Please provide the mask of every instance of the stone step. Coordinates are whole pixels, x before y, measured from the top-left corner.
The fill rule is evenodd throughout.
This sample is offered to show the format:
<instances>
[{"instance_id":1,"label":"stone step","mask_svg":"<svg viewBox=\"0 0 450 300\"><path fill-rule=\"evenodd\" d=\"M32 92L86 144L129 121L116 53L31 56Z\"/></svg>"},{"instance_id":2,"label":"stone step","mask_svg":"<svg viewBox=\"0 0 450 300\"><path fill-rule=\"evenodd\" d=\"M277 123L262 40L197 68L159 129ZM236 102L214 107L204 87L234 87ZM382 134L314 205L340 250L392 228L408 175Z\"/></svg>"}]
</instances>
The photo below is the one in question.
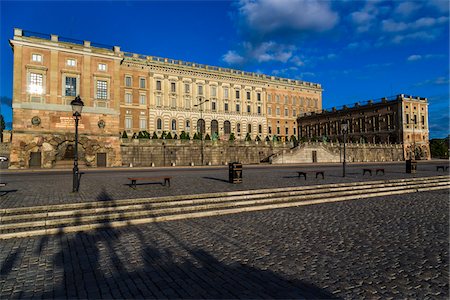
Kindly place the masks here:
<instances>
[{"instance_id":1,"label":"stone step","mask_svg":"<svg viewBox=\"0 0 450 300\"><path fill-rule=\"evenodd\" d=\"M151 200L152 203L117 206L117 201L102 202L103 207L91 208L80 208L76 209L58 206L60 211L41 213L25 213L17 210L18 216L10 213L2 215L0 230L0 239L65 232L71 232L111 226L121 226L179 219L208 216L242 212L331 202L407 193L437 189L446 189L450 187L449 176L437 176L426 178L416 178L410 182L396 180L384 181L384 185L379 183L359 183L360 188L354 183L341 186L338 191L327 188L320 188L328 185L317 186L313 189L305 189L303 194L297 191L274 194L263 192L268 190L249 191L225 193L230 194L240 193L245 195L233 195L219 199L202 195L193 195L194 200L184 200L179 196L175 199L157 202L158 198L140 199L133 200ZM180 207L181 201L186 201Z\"/></svg>"}]
</instances>

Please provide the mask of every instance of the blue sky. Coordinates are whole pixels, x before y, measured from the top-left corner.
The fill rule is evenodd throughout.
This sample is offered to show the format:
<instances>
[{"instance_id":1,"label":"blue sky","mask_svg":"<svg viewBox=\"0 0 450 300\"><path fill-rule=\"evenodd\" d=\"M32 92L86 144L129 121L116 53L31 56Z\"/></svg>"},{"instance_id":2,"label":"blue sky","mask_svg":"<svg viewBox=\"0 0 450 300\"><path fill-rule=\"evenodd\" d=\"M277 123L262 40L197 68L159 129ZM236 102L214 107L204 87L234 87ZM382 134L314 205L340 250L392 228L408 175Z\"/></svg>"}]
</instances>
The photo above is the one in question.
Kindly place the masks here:
<instances>
[{"instance_id":1,"label":"blue sky","mask_svg":"<svg viewBox=\"0 0 450 300\"><path fill-rule=\"evenodd\" d=\"M12 52L7 40L13 37L13 27L110 45L119 45L124 51L172 58L212 65L221 66L320 83L323 87L323 107L328 108L402 93L429 98L430 134L432 138L448 136L449 129L449 0L411 1L388 1L250 0L235 1L106 1L88 2L0 1L0 46L1 76L0 81L1 111L7 121L11 121L11 110L9 100L12 95Z\"/></svg>"}]
</instances>

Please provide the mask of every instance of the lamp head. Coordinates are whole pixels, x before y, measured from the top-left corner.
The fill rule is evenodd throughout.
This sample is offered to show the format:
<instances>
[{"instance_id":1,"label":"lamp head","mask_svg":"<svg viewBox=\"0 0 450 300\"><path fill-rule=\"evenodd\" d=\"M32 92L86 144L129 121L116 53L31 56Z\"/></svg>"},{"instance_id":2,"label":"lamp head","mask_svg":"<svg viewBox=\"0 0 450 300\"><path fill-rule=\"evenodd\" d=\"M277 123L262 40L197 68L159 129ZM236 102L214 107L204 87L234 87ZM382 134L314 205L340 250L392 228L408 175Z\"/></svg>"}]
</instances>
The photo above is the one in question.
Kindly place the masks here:
<instances>
[{"instance_id":1,"label":"lamp head","mask_svg":"<svg viewBox=\"0 0 450 300\"><path fill-rule=\"evenodd\" d=\"M79 95L75 98L75 99L71 101L72 111L74 116L80 116L83 108L84 104Z\"/></svg>"}]
</instances>

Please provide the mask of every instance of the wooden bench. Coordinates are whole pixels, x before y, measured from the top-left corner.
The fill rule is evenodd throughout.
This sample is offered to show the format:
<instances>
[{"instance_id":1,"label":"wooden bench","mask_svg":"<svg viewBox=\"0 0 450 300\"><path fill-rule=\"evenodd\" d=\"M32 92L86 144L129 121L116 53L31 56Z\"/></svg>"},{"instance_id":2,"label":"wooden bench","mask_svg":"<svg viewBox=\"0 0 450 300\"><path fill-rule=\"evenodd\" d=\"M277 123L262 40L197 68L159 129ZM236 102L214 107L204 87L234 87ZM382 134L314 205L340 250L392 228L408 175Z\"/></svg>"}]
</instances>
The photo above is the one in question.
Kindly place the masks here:
<instances>
[{"instance_id":1,"label":"wooden bench","mask_svg":"<svg viewBox=\"0 0 450 300\"><path fill-rule=\"evenodd\" d=\"M132 177L128 178L131 182L131 186L135 188L136 188L136 185L137 181L148 181L152 182L156 181L163 180L163 181L162 185L165 186L166 184L167 183L170 188L170 179L173 177L167 176L160 176L158 177Z\"/></svg>"},{"instance_id":2,"label":"wooden bench","mask_svg":"<svg viewBox=\"0 0 450 300\"><path fill-rule=\"evenodd\" d=\"M440 166L436 166L436 171L439 171L439 169L442 169L443 172L446 172L444 171L449 169L449 166L439 165Z\"/></svg>"},{"instance_id":3,"label":"wooden bench","mask_svg":"<svg viewBox=\"0 0 450 300\"><path fill-rule=\"evenodd\" d=\"M306 181L307 178L306 177L307 173L311 173L316 175L315 176L317 179L319 174L320 175L322 176L322 179L324 179L324 171L297 171L299 179L302 175Z\"/></svg>"},{"instance_id":4,"label":"wooden bench","mask_svg":"<svg viewBox=\"0 0 450 300\"><path fill-rule=\"evenodd\" d=\"M385 172L384 168L378 168L376 169L375 170L376 175L378 175L378 173L382 173L384 176ZM372 169L364 168L363 171L363 176L367 173L369 173L371 177L372 175Z\"/></svg>"}]
</instances>

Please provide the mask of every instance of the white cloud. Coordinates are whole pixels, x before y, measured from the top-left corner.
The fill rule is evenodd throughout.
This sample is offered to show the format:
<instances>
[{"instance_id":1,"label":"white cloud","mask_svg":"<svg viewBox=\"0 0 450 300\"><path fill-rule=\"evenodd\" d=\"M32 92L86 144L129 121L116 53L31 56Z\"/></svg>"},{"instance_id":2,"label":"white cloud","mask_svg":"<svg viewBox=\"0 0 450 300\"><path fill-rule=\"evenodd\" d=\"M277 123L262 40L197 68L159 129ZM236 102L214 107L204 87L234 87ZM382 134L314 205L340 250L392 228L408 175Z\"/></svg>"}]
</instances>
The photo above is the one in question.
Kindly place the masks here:
<instances>
[{"instance_id":1,"label":"white cloud","mask_svg":"<svg viewBox=\"0 0 450 300\"><path fill-rule=\"evenodd\" d=\"M422 56L420 55L411 55L406 59L409 61L416 61L422 59Z\"/></svg>"},{"instance_id":2,"label":"white cloud","mask_svg":"<svg viewBox=\"0 0 450 300\"><path fill-rule=\"evenodd\" d=\"M437 34L432 32L422 31L418 31L420 32L415 32L407 34L401 35L397 35L392 38L392 42L396 44L402 43L403 42L407 40L434 40L437 36Z\"/></svg>"},{"instance_id":3,"label":"white cloud","mask_svg":"<svg viewBox=\"0 0 450 300\"><path fill-rule=\"evenodd\" d=\"M222 58L225 62L231 65L240 64L242 64L243 63L245 59L235 51L229 50Z\"/></svg>"},{"instance_id":4,"label":"white cloud","mask_svg":"<svg viewBox=\"0 0 450 300\"><path fill-rule=\"evenodd\" d=\"M428 5L432 6L434 8L443 13L448 13L449 11L449 4L448 0L429 0L428 3Z\"/></svg>"},{"instance_id":5,"label":"white cloud","mask_svg":"<svg viewBox=\"0 0 450 300\"><path fill-rule=\"evenodd\" d=\"M383 20L381 23L383 31L388 32L399 32L408 29L408 25L406 23L402 22L396 22L392 20Z\"/></svg>"},{"instance_id":6,"label":"white cloud","mask_svg":"<svg viewBox=\"0 0 450 300\"><path fill-rule=\"evenodd\" d=\"M290 62L297 66L304 66L305 63L304 62L299 56L295 56L291 58Z\"/></svg>"},{"instance_id":7,"label":"white cloud","mask_svg":"<svg viewBox=\"0 0 450 300\"><path fill-rule=\"evenodd\" d=\"M278 44L272 41L264 42L260 44L255 46L250 43L244 43L244 46L247 52L247 56L251 59L254 59L259 62L265 62L276 61L286 63L292 56L294 50L295 52L295 47L291 45Z\"/></svg>"},{"instance_id":8,"label":"white cloud","mask_svg":"<svg viewBox=\"0 0 450 300\"><path fill-rule=\"evenodd\" d=\"M414 2L401 2L397 7L395 10L395 13L399 14L405 17L409 16L410 15L414 12L418 10L421 6Z\"/></svg>"},{"instance_id":9,"label":"white cloud","mask_svg":"<svg viewBox=\"0 0 450 300\"><path fill-rule=\"evenodd\" d=\"M398 22L391 20L383 20L381 23L383 31L388 32L399 32L409 30L416 30L424 28L432 27L438 25L444 24L444 23L448 22L449 18L447 17L432 18L430 17L424 17L410 23Z\"/></svg>"},{"instance_id":10,"label":"white cloud","mask_svg":"<svg viewBox=\"0 0 450 300\"><path fill-rule=\"evenodd\" d=\"M329 2L316 0L241 0L239 11L250 31L254 31L263 34L268 34L283 31L303 32L308 31L319 32L328 30L332 28L337 24L340 16L330 8Z\"/></svg>"}]
</instances>

